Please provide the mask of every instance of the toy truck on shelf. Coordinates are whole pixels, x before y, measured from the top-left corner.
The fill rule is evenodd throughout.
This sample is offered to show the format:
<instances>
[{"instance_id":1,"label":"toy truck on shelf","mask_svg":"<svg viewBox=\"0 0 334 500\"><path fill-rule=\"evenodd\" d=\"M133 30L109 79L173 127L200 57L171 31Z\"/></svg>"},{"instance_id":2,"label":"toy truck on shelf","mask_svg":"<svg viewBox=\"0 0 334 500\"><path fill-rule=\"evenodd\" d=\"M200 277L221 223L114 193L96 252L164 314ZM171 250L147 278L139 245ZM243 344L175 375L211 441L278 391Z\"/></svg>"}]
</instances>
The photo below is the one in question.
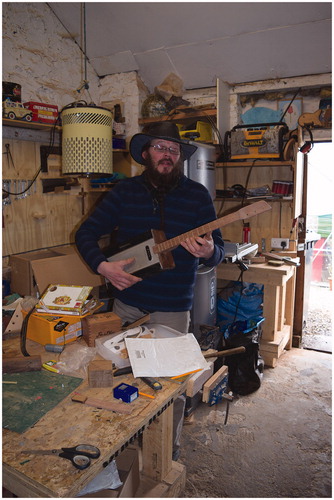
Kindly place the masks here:
<instances>
[{"instance_id":1,"label":"toy truck on shelf","mask_svg":"<svg viewBox=\"0 0 334 500\"><path fill-rule=\"evenodd\" d=\"M37 102L30 101L23 104L28 109L29 109L32 114L32 121L42 123L49 124L53 124L57 121L58 113L58 106L54 105Z\"/></svg>"},{"instance_id":2,"label":"toy truck on shelf","mask_svg":"<svg viewBox=\"0 0 334 500\"><path fill-rule=\"evenodd\" d=\"M8 99L8 100L3 101L3 118L8 118L12 120L24 120L30 122L32 121L33 116L32 112L28 109L21 103L12 101Z\"/></svg>"}]
</instances>

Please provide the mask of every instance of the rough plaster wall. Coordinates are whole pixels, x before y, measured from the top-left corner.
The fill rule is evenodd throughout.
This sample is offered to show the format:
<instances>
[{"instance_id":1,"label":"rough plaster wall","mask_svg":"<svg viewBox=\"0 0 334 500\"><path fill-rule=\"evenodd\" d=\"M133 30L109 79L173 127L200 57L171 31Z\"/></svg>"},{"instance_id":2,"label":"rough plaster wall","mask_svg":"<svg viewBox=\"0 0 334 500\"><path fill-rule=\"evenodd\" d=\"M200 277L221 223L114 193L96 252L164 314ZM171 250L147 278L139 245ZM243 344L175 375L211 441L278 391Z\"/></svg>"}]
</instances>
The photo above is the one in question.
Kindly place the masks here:
<instances>
[{"instance_id":1,"label":"rough plaster wall","mask_svg":"<svg viewBox=\"0 0 334 500\"><path fill-rule=\"evenodd\" d=\"M124 102L125 132L128 138L138 131L138 119L140 115L141 104L148 94L148 91L135 72L112 75L99 80L91 66L87 62L87 75L90 89L77 92L83 80L83 70L82 53L78 47L73 41L45 3L7 3L3 3L3 80L17 83L22 86L22 101L35 101L58 105L59 109L77 100L81 100L98 105L105 101L120 100Z\"/></svg>"},{"instance_id":2,"label":"rough plaster wall","mask_svg":"<svg viewBox=\"0 0 334 500\"><path fill-rule=\"evenodd\" d=\"M128 139L139 130L138 123L141 113L141 106L149 92L136 72L122 73L111 75L99 80L88 62L87 66L89 91L76 92L83 80L81 51L73 41L45 3L22 3L8 2L3 4L3 80L16 82L22 85L22 99L57 104L60 109L64 106L80 99L100 105L103 101L120 100L124 102L125 134ZM217 104L216 87L186 91L183 96L194 105L212 103ZM240 123L239 115L251 107L249 103L245 109L240 108L237 94L241 92L244 85L240 84L231 89L230 100L230 127ZM314 98L303 98L303 111L310 112L318 110L318 100L314 103ZM295 86L314 84L311 76L296 79ZM276 110L277 102L258 102L257 106L262 105ZM262 87L260 82L251 89L252 85L245 86L244 91L259 91ZM280 82L272 82L273 89L281 86Z\"/></svg>"},{"instance_id":3,"label":"rough plaster wall","mask_svg":"<svg viewBox=\"0 0 334 500\"><path fill-rule=\"evenodd\" d=\"M22 86L22 101L35 101L58 105L59 109L79 99L83 99L88 102L97 99L99 80L89 64L87 68L90 97L87 92L79 94L76 90L80 86L83 79L82 70L81 51L73 41L68 38L68 34L45 3L22 3L8 2L2 4L3 16L3 80L17 83Z\"/></svg>"},{"instance_id":4,"label":"rough plaster wall","mask_svg":"<svg viewBox=\"0 0 334 500\"><path fill-rule=\"evenodd\" d=\"M104 77L101 81L101 85L99 89L99 99L101 104L109 101L118 100L123 103L123 111L125 119L125 133L126 137L130 137L139 131L138 128L138 119L140 118L141 106L141 102L147 95L148 91L146 91L136 72L130 72L126 73L120 73Z\"/></svg>"}]
</instances>

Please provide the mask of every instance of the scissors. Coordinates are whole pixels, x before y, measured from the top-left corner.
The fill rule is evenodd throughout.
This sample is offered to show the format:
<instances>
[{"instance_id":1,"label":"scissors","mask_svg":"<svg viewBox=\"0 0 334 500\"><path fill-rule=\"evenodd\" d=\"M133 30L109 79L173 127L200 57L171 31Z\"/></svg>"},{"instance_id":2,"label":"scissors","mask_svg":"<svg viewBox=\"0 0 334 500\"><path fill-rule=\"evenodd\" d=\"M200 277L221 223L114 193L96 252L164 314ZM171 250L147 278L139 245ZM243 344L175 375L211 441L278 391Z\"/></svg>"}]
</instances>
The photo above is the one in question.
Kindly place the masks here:
<instances>
[{"instance_id":1,"label":"scissors","mask_svg":"<svg viewBox=\"0 0 334 500\"><path fill-rule=\"evenodd\" d=\"M90 466L91 462L90 458L98 458L100 455L100 451L97 447L87 444L80 444L73 447L67 448L56 449L48 450L36 449L38 450L27 450L20 452L24 454L49 455L57 455L60 457L70 460L76 468L81 470L85 469Z\"/></svg>"}]
</instances>

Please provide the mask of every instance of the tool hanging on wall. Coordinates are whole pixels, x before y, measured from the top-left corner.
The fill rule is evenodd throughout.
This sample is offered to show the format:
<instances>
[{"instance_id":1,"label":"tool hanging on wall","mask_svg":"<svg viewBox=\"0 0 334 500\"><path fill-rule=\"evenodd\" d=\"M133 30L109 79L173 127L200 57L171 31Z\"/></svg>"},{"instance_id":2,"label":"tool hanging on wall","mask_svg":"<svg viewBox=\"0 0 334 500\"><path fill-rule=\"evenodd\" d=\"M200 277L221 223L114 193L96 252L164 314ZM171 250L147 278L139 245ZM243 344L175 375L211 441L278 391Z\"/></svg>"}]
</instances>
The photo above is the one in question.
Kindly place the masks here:
<instances>
[{"instance_id":1,"label":"tool hanging on wall","mask_svg":"<svg viewBox=\"0 0 334 500\"><path fill-rule=\"evenodd\" d=\"M310 127L306 126L305 125L302 129L307 131L309 135L310 140L306 141L305 142L299 149L300 152L304 154L308 154L313 148L314 145L313 136L312 132Z\"/></svg>"}]
</instances>

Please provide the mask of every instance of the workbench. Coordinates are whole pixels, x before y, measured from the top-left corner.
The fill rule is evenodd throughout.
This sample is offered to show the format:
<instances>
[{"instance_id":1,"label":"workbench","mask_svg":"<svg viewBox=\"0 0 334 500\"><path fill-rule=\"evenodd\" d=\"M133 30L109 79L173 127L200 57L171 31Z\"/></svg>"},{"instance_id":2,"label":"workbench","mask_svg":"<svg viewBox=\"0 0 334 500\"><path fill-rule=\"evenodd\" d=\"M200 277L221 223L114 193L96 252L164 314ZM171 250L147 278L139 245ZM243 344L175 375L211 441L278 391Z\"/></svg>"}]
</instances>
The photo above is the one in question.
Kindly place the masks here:
<instances>
[{"instance_id":1,"label":"workbench","mask_svg":"<svg viewBox=\"0 0 334 500\"><path fill-rule=\"evenodd\" d=\"M265 320L262 324L262 335L260 345L260 353L266 365L271 367L275 367L280 356L285 349L290 349L292 345L295 287L295 266L291 265L284 265L276 267L264 263L262 264L250 264L244 272L242 278L244 282L255 283L264 285L263 305L263 316ZM224 263L217 266L217 279L238 281L241 271L237 264Z\"/></svg>"},{"instance_id":2,"label":"workbench","mask_svg":"<svg viewBox=\"0 0 334 500\"><path fill-rule=\"evenodd\" d=\"M44 415L38 422L23 433L17 433L3 428L3 486L18 497L60 497L73 498L122 451L130 444L136 442L139 435L142 442L141 448L142 458L141 481L139 488L139 496L160 497L175 497L180 496L185 485L185 466L172 461L173 429L173 400L185 390L185 382L179 383L160 379L163 386L162 390L153 391L139 379L134 379L131 374L114 378L114 387L123 381L129 384L137 383L141 392L154 393L155 399L140 396L131 403L132 414L122 414L108 410L91 407L71 400L71 394L55 407ZM91 444L100 448L101 456L97 459L92 459L90 466L84 470L77 470L70 461L56 456L24 455L20 452L29 449L57 449L76 445L82 443ZM88 381L84 379L77 392L89 395L92 390L96 399L112 398L112 388L93 389L88 387ZM53 353L47 353L42 346L27 339L27 349L30 355L40 354L43 362L58 357ZM3 341L3 354L9 356L20 356L19 338Z\"/></svg>"}]
</instances>

